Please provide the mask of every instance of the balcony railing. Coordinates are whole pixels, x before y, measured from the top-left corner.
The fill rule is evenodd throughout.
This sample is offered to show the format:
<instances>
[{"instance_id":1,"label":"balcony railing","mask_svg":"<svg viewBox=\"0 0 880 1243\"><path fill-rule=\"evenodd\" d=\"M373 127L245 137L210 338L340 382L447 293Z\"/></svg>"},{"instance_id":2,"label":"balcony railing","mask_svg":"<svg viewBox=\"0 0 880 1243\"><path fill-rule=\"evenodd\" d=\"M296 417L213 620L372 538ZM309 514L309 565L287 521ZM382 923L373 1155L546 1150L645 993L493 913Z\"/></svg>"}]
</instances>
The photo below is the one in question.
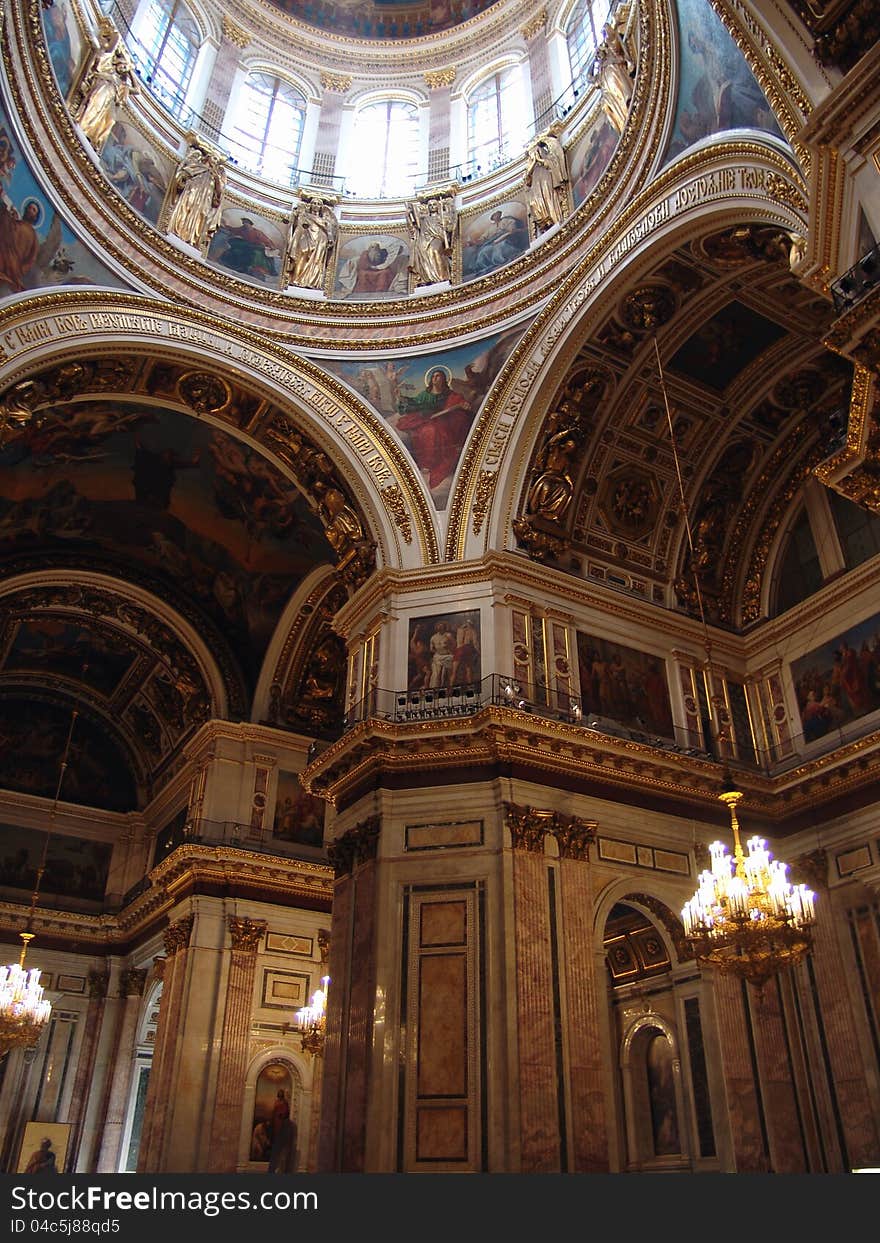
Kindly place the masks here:
<instances>
[{"instance_id":1,"label":"balcony railing","mask_svg":"<svg viewBox=\"0 0 880 1243\"><path fill-rule=\"evenodd\" d=\"M707 759L713 758L709 752L697 747L682 747L676 740L660 736L645 724L626 725L611 718L583 710L581 696L510 676L493 674L477 682L441 687L422 687L400 691L376 690L349 710L344 720L344 730L349 730L359 722L369 718L398 723L468 717L493 704L515 709L546 719L597 730L610 736L634 741Z\"/></svg>"},{"instance_id":2,"label":"balcony railing","mask_svg":"<svg viewBox=\"0 0 880 1243\"><path fill-rule=\"evenodd\" d=\"M856 305L874 288L880 283L880 243L859 259L857 263L836 281L832 283L831 289L836 312L841 313Z\"/></svg>"}]
</instances>

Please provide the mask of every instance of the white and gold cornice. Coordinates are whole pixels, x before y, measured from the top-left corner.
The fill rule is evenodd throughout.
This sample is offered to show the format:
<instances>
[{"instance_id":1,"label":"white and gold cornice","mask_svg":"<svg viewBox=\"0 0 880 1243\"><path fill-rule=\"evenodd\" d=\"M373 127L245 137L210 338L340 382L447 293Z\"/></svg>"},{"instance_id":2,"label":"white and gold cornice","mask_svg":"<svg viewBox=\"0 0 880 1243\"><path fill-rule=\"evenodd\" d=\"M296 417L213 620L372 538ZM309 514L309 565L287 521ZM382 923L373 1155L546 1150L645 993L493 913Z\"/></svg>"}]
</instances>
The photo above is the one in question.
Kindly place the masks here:
<instances>
[{"instance_id":1,"label":"white and gold cornice","mask_svg":"<svg viewBox=\"0 0 880 1243\"><path fill-rule=\"evenodd\" d=\"M720 780L719 764L647 744L617 738L585 726L569 724L498 704L488 704L472 716L411 722L391 722L374 718L360 722L312 761L301 776L305 789L339 807L352 801L382 778L408 779L422 788L458 779L467 771L483 770L489 775L515 767L521 774L533 773L541 782L558 782L598 792L600 797L618 798L624 789L672 806L715 807ZM779 832L796 823L800 814L873 787L880 769L880 731L777 777L738 771L738 783L745 795L743 807Z\"/></svg>"},{"instance_id":2,"label":"white and gold cornice","mask_svg":"<svg viewBox=\"0 0 880 1243\"><path fill-rule=\"evenodd\" d=\"M329 911L332 899L333 871L326 865L228 846L211 846L189 843L177 848L149 873L150 887L117 913L92 915L37 907L32 928L42 943L56 941L77 945L81 952L118 953L158 932L174 909L192 893L203 891L246 895L248 899L290 907L299 903ZM22 906L9 902L0 902L0 929L15 934L22 924Z\"/></svg>"}]
</instances>

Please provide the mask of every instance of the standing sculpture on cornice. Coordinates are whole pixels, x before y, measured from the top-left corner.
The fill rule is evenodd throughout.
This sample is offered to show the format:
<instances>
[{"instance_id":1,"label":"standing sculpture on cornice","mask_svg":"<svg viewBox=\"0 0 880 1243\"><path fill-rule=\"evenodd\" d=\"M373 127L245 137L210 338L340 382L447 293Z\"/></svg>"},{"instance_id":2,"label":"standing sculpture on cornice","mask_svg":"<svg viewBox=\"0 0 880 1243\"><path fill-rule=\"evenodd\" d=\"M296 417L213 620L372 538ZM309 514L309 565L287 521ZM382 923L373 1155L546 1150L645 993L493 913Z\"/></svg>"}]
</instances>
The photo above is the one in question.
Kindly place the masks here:
<instances>
[{"instance_id":1,"label":"standing sculpture on cornice","mask_svg":"<svg viewBox=\"0 0 880 1243\"><path fill-rule=\"evenodd\" d=\"M330 200L315 195L304 197L295 208L291 220L287 257L289 283L304 288L324 289L327 266L338 236L338 226Z\"/></svg>"},{"instance_id":2,"label":"standing sculpture on cornice","mask_svg":"<svg viewBox=\"0 0 880 1243\"><path fill-rule=\"evenodd\" d=\"M133 63L114 26L106 18L100 24L99 45L93 50L79 90L79 101L75 109L75 117L83 133L96 152L100 152L109 136L117 115L117 109L139 90Z\"/></svg>"},{"instance_id":3,"label":"standing sculpture on cornice","mask_svg":"<svg viewBox=\"0 0 880 1243\"><path fill-rule=\"evenodd\" d=\"M187 154L178 166L172 184L173 201L167 230L189 245L200 250L207 246L220 224L222 194L225 188L226 176L223 156L198 140L192 140Z\"/></svg>"},{"instance_id":4,"label":"standing sculpture on cornice","mask_svg":"<svg viewBox=\"0 0 880 1243\"><path fill-rule=\"evenodd\" d=\"M412 257L410 267L415 287L445 282L451 280L451 266L456 215L452 194L442 194L409 202L406 207L412 242Z\"/></svg>"},{"instance_id":5,"label":"standing sculpture on cornice","mask_svg":"<svg viewBox=\"0 0 880 1243\"><path fill-rule=\"evenodd\" d=\"M626 31L630 8L623 5L603 27L603 39L596 52L595 71L601 91L602 106L612 124L619 134L623 132L631 104L636 66Z\"/></svg>"},{"instance_id":6,"label":"standing sculpture on cornice","mask_svg":"<svg viewBox=\"0 0 880 1243\"><path fill-rule=\"evenodd\" d=\"M568 175L565 153L557 135L551 132L535 138L528 146L525 181L529 211L535 236L539 235L554 225L560 223L568 215Z\"/></svg>"}]
</instances>

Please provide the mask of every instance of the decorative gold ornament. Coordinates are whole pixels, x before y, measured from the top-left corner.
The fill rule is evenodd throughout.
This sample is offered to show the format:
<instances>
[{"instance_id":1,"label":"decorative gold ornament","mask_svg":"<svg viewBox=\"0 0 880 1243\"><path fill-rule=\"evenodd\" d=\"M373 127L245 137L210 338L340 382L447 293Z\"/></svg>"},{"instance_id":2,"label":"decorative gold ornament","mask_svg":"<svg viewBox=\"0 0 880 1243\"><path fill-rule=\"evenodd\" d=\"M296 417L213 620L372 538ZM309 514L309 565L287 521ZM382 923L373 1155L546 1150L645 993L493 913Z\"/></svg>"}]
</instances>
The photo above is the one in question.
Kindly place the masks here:
<instances>
[{"instance_id":1,"label":"decorative gold ornament","mask_svg":"<svg viewBox=\"0 0 880 1243\"><path fill-rule=\"evenodd\" d=\"M324 1050L326 1027L326 1003L330 980L330 976L323 976L321 982L322 986L313 993L308 1005L301 1007L295 1014L296 1023L301 1033L303 1050L315 1057L321 1056Z\"/></svg>"},{"instance_id":2,"label":"decorative gold ornament","mask_svg":"<svg viewBox=\"0 0 880 1243\"><path fill-rule=\"evenodd\" d=\"M320 81L322 86L325 90L340 93L346 93L350 88L353 80L351 75L340 74L325 70L320 72Z\"/></svg>"},{"instance_id":3,"label":"decorative gold ornament","mask_svg":"<svg viewBox=\"0 0 880 1243\"><path fill-rule=\"evenodd\" d=\"M454 82L457 75L457 71L455 67L448 67L443 69L426 71L423 76L426 84L430 90L451 86Z\"/></svg>"},{"instance_id":4,"label":"decorative gold ornament","mask_svg":"<svg viewBox=\"0 0 880 1243\"><path fill-rule=\"evenodd\" d=\"M224 14L222 20L222 29L224 38L231 43L240 49L247 47L251 41L251 36L232 21L228 15Z\"/></svg>"}]
</instances>

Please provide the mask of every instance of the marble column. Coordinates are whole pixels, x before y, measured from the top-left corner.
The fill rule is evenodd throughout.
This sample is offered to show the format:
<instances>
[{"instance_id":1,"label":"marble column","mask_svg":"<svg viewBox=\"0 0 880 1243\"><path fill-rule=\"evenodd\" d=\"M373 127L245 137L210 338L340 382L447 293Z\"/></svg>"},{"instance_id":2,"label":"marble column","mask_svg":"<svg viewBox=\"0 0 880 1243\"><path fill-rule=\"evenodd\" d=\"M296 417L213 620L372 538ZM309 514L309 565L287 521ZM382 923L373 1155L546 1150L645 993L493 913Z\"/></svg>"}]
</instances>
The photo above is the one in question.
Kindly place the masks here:
<instances>
[{"instance_id":1,"label":"marble column","mask_svg":"<svg viewBox=\"0 0 880 1243\"><path fill-rule=\"evenodd\" d=\"M558 838L560 862L558 867L561 916L560 960L565 982L565 1043L570 1100L570 1138L568 1146L568 1170L578 1173L607 1173L609 1169L609 1144L600 1030L598 969L604 971L604 959L598 958L593 945L593 902L588 851L597 827L591 821L573 825ZM605 989L604 974L600 985Z\"/></svg>"},{"instance_id":2,"label":"marble column","mask_svg":"<svg viewBox=\"0 0 880 1243\"><path fill-rule=\"evenodd\" d=\"M715 971L713 976L718 1038L728 1111L735 1173L767 1173L769 1164L763 1134L762 1107L750 1054L748 1030L749 1017L743 1004L741 980Z\"/></svg>"},{"instance_id":3,"label":"marble column","mask_svg":"<svg viewBox=\"0 0 880 1243\"><path fill-rule=\"evenodd\" d=\"M87 982L89 997L76 1072L65 1120L72 1125L72 1141L69 1146L66 1163L68 1169L73 1171L77 1168L85 1111L90 1089L96 1087L96 1062L95 1055L104 1019L108 982L106 973L92 970L88 972Z\"/></svg>"},{"instance_id":4,"label":"marble column","mask_svg":"<svg viewBox=\"0 0 880 1243\"><path fill-rule=\"evenodd\" d=\"M214 1173L233 1173L237 1166L254 987L258 946L267 926L265 921L230 916L228 920L231 943L229 970L224 1008L216 1091L209 1146L208 1171Z\"/></svg>"},{"instance_id":5,"label":"marble column","mask_svg":"<svg viewBox=\"0 0 880 1243\"><path fill-rule=\"evenodd\" d=\"M843 958L830 912L823 918L821 901L817 901L817 923L814 932L814 949L805 969L812 978L812 994L818 1001L815 1033L831 1075L829 1104L833 1116L832 1133L837 1132L841 1149L839 1167L828 1172L846 1172L852 1168L876 1166L880 1155L880 1140L871 1105L864 1065L856 1035L858 1027L854 1017L847 982L849 969ZM832 891L827 890L820 896L827 904L833 900Z\"/></svg>"},{"instance_id":6,"label":"marble column","mask_svg":"<svg viewBox=\"0 0 880 1243\"><path fill-rule=\"evenodd\" d=\"M513 892L515 925L516 1017L519 1057L518 1067L520 1128L519 1145L520 1166L523 1173L561 1172L560 1088L557 1061L557 1016L554 1012L554 964L552 958L551 914L548 896L548 868L544 857L543 832L532 838L513 832Z\"/></svg>"},{"instance_id":7,"label":"marble column","mask_svg":"<svg viewBox=\"0 0 880 1243\"><path fill-rule=\"evenodd\" d=\"M122 1005L112 1059L112 1072L106 1109L101 1134L101 1143L97 1164L97 1173L113 1173L117 1172L126 1111L129 1097L138 1017L147 974L146 970L132 969L122 971L119 978L119 995Z\"/></svg>"},{"instance_id":8,"label":"marble column","mask_svg":"<svg viewBox=\"0 0 880 1243\"><path fill-rule=\"evenodd\" d=\"M334 843L329 852L336 874L333 915L334 935L331 941L329 971L331 985L324 1053L325 1063L317 1165L321 1171L364 1172L366 1161L366 1128L370 1088L370 1054L376 993L375 895L379 817L369 817Z\"/></svg>"},{"instance_id":9,"label":"marble column","mask_svg":"<svg viewBox=\"0 0 880 1243\"><path fill-rule=\"evenodd\" d=\"M172 924L165 932L163 937L166 954L163 989L160 1005L153 1059L144 1112L144 1122L138 1160L137 1172L157 1172L163 1144L166 1119L171 1103L169 1098L173 1073L175 1052L181 1019L181 1006L185 977L185 961L182 953L188 944L194 921L191 915Z\"/></svg>"},{"instance_id":10,"label":"marble column","mask_svg":"<svg viewBox=\"0 0 880 1243\"><path fill-rule=\"evenodd\" d=\"M808 1158L798 1112L797 1090L794 1082L789 1040L778 979L771 979L764 986L753 1007L752 1020L766 1114L771 1167L774 1173L809 1173Z\"/></svg>"}]
</instances>

